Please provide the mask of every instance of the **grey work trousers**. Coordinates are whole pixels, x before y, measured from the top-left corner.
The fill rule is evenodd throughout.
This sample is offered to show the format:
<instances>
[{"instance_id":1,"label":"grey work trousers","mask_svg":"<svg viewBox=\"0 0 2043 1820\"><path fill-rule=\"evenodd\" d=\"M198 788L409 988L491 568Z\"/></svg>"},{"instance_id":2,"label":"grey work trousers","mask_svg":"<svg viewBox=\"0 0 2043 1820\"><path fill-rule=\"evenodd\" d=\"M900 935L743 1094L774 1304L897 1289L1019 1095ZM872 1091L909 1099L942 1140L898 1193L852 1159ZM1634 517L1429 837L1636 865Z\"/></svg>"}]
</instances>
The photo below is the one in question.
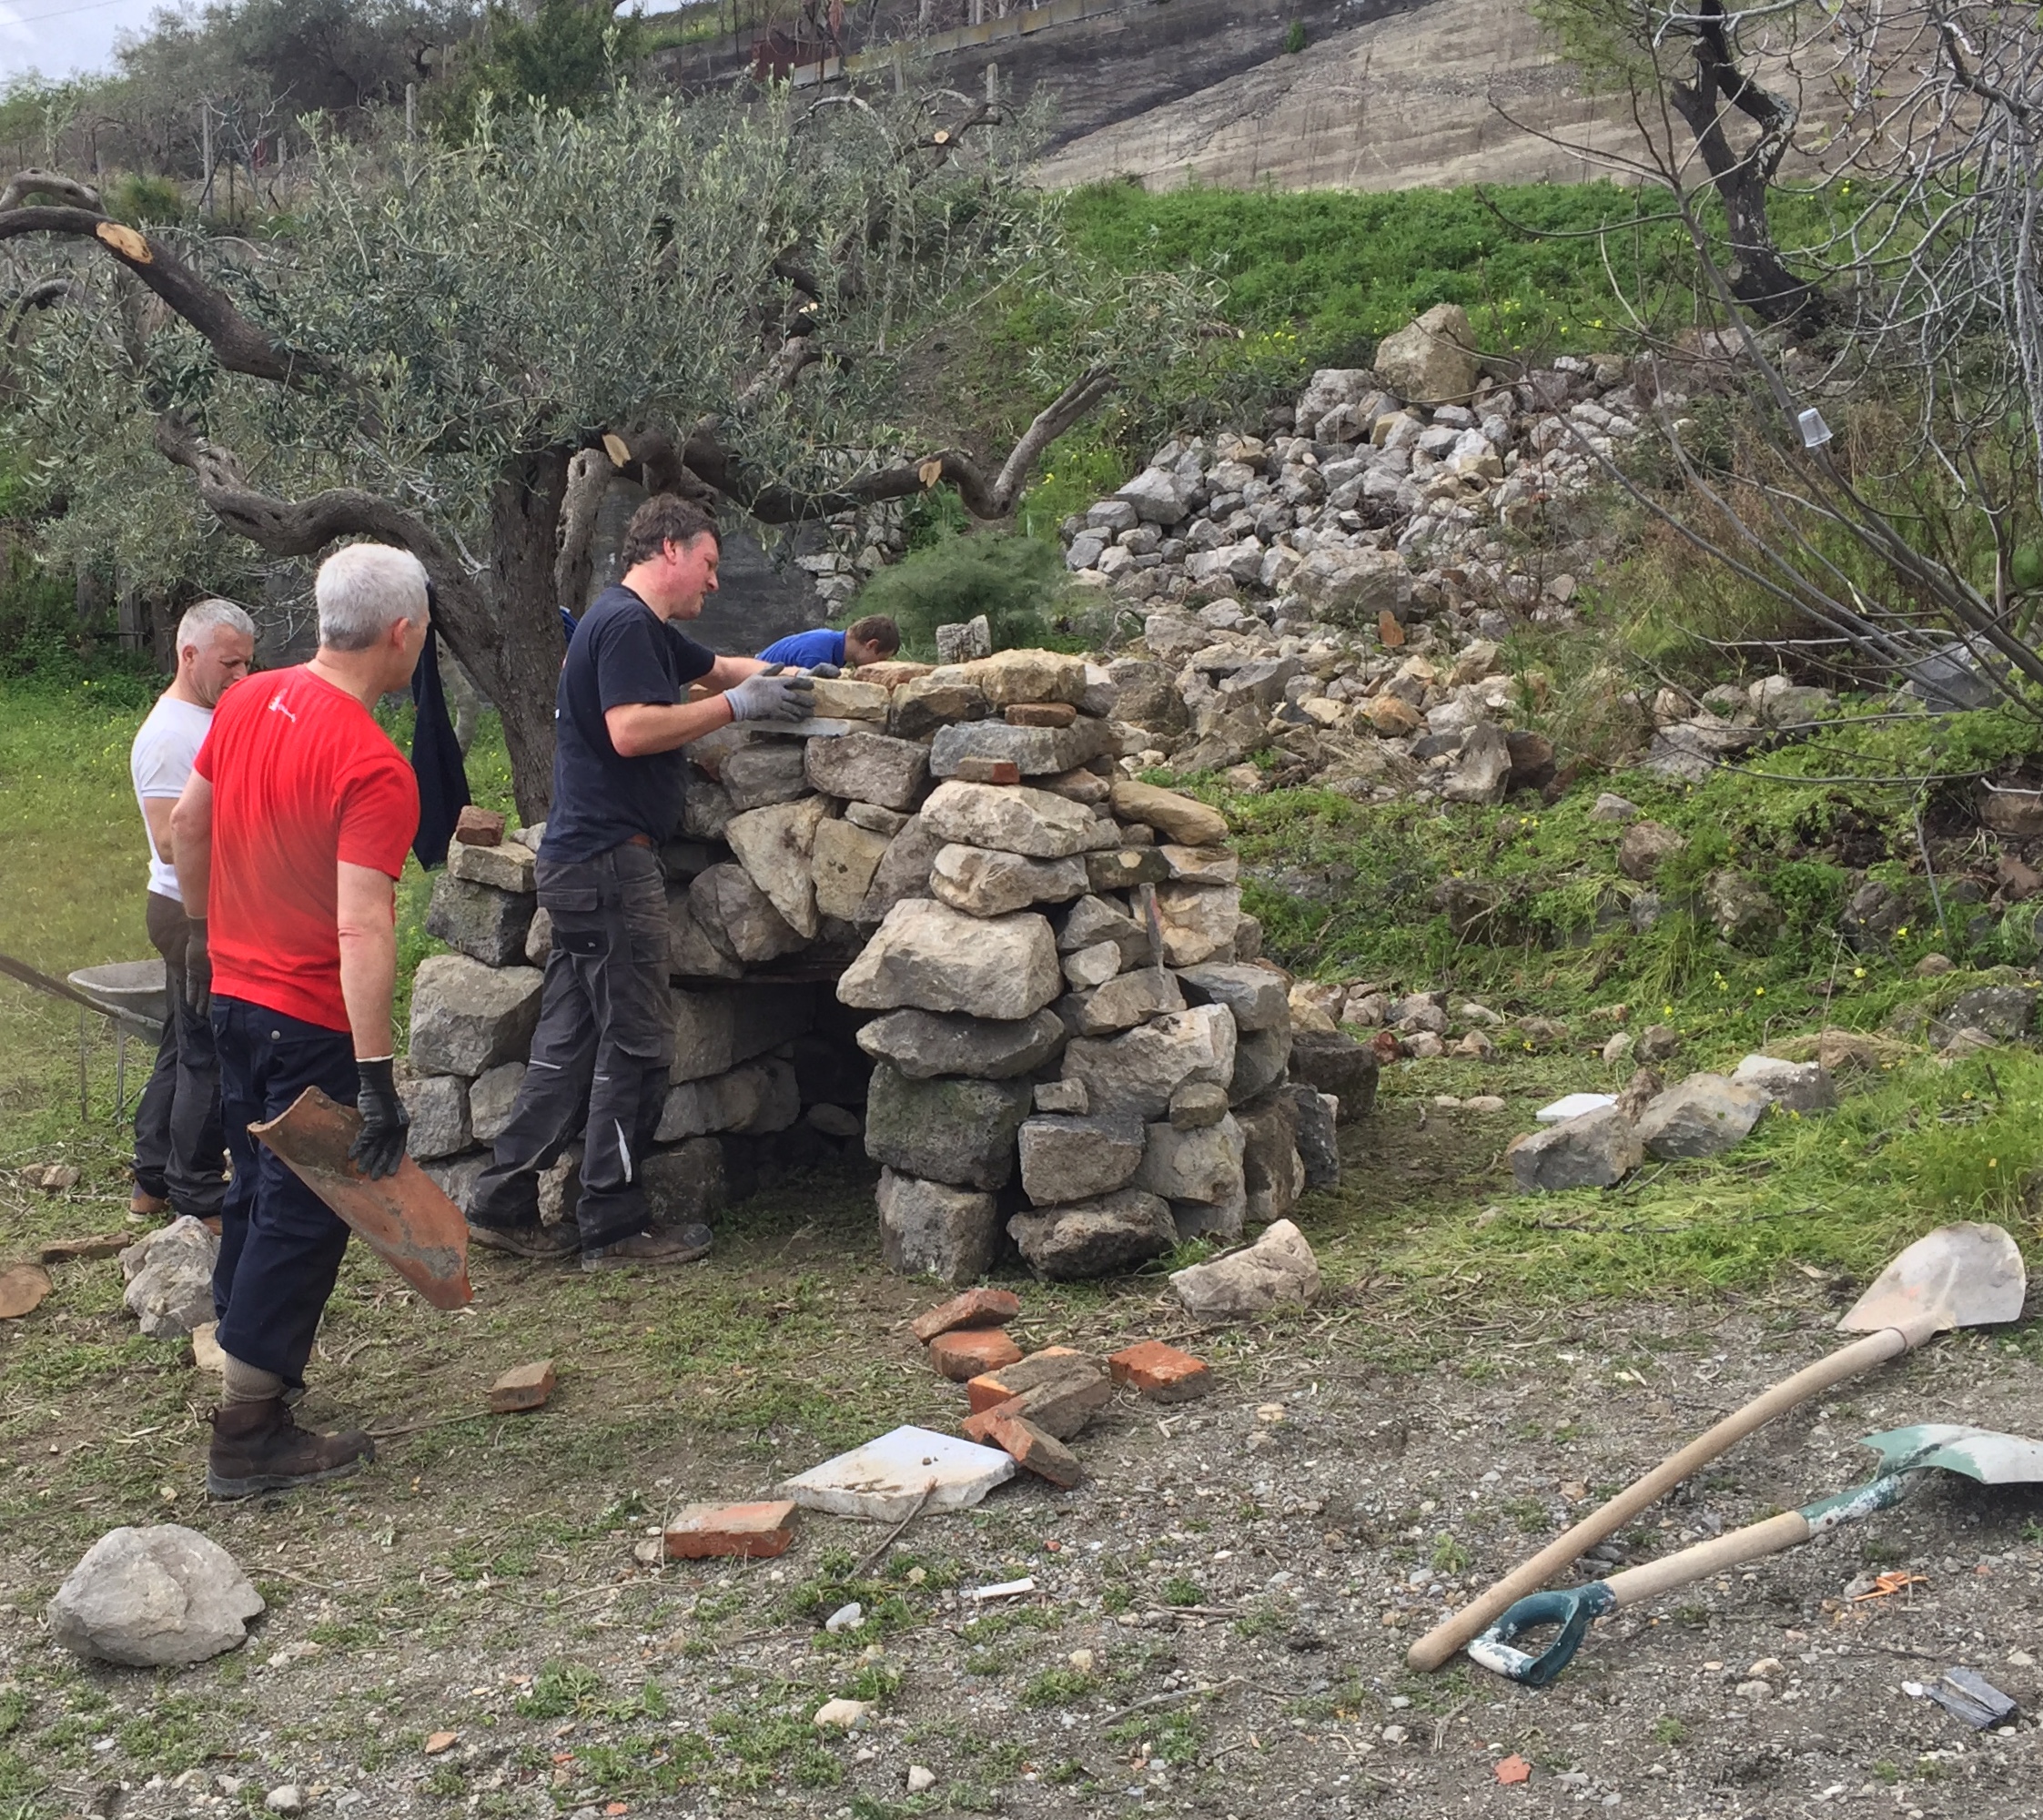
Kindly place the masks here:
<instances>
[{"instance_id":1,"label":"grey work trousers","mask_svg":"<svg viewBox=\"0 0 2043 1820\"><path fill-rule=\"evenodd\" d=\"M220 1070L213 1030L205 1012L194 1012L186 1000L186 951L191 925L179 901L152 891L146 898L147 933L166 963L169 1006L154 1068L137 1106L132 1173L138 1191L168 1202L174 1213L205 1218L219 1215L227 1188L227 1148L222 1127Z\"/></svg>"},{"instance_id":2,"label":"grey work trousers","mask_svg":"<svg viewBox=\"0 0 2043 1820\"><path fill-rule=\"evenodd\" d=\"M493 1160L479 1179L469 1218L476 1225L505 1228L538 1221L538 1178L578 1136L584 1143L576 1218L584 1249L606 1245L647 1229L651 1218L638 1168L652 1146L668 1085L673 1037L669 988L669 925L662 872L652 848L628 843L583 863L538 860L538 902L551 915L552 932L538 1026L511 1118L495 1142Z\"/></svg>"}]
</instances>

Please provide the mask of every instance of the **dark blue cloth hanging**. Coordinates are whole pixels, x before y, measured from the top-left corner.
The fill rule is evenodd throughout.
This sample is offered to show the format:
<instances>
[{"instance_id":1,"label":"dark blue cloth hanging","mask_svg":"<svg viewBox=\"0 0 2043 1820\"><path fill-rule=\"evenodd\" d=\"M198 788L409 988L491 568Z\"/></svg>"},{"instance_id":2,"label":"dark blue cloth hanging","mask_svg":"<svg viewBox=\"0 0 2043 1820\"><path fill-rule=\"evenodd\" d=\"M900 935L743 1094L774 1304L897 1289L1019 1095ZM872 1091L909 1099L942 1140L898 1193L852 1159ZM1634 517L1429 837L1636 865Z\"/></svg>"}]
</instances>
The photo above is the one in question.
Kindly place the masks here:
<instances>
[{"instance_id":1,"label":"dark blue cloth hanging","mask_svg":"<svg viewBox=\"0 0 2043 1820\"><path fill-rule=\"evenodd\" d=\"M460 812L471 801L461 753L450 714L439 667L437 627L429 625L424 646L410 682L415 713L411 755L420 802L420 822L412 848L421 865L429 870L442 864Z\"/></svg>"}]
</instances>

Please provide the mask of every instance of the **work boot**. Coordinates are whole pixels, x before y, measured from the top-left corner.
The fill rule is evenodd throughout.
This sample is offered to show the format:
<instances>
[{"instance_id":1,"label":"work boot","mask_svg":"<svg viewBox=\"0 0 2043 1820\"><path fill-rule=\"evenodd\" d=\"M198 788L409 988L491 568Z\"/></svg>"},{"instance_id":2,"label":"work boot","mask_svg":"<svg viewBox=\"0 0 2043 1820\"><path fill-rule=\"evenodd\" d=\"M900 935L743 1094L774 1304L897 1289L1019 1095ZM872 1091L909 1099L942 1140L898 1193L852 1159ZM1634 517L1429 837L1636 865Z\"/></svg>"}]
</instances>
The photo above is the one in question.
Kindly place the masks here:
<instances>
[{"instance_id":1,"label":"work boot","mask_svg":"<svg viewBox=\"0 0 2043 1820\"><path fill-rule=\"evenodd\" d=\"M225 1405L215 1411L206 1482L210 1496L235 1500L269 1491L284 1491L350 1473L376 1456L372 1440L361 1431L323 1435L298 1427L282 1397L261 1401Z\"/></svg>"},{"instance_id":2,"label":"work boot","mask_svg":"<svg viewBox=\"0 0 2043 1820\"><path fill-rule=\"evenodd\" d=\"M643 1232L582 1252L582 1269L591 1272L622 1269L639 1265L677 1265L698 1261L712 1249L713 1236L708 1226L696 1223L674 1227L655 1224Z\"/></svg>"},{"instance_id":3,"label":"work boot","mask_svg":"<svg viewBox=\"0 0 2043 1820\"><path fill-rule=\"evenodd\" d=\"M167 1198L150 1194L138 1188L132 1193L128 1211L128 1220L138 1224L165 1219L169 1212L169 1204Z\"/></svg>"},{"instance_id":4,"label":"work boot","mask_svg":"<svg viewBox=\"0 0 2043 1820\"><path fill-rule=\"evenodd\" d=\"M504 1228L469 1222L468 1230L470 1244L541 1260L566 1259L579 1249L579 1235L571 1220L563 1220L550 1227L534 1222Z\"/></svg>"}]
</instances>

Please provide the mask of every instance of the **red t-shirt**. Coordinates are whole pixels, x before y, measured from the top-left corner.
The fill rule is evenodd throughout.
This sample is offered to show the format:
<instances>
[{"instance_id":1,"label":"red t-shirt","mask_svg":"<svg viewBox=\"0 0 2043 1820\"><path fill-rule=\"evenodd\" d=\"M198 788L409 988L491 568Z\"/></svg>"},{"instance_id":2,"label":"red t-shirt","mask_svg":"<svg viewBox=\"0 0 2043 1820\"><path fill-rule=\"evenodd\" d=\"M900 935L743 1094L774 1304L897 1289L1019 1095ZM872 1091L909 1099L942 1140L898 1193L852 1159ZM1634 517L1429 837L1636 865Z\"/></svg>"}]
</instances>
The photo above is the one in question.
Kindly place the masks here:
<instances>
[{"instance_id":1,"label":"red t-shirt","mask_svg":"<svg viewBox=\"0 0 2043 1820\"><path fill-rule=\"evenodd\" d=\"M207 935L214 990L335 1031L350 1028L340 989L337 909L337 861L374 868L396 879L416 833L420 804L413 771L360 702L302 667L247 677L223 695L193 769L214 787Z\"/></svg>"}]
</instances>

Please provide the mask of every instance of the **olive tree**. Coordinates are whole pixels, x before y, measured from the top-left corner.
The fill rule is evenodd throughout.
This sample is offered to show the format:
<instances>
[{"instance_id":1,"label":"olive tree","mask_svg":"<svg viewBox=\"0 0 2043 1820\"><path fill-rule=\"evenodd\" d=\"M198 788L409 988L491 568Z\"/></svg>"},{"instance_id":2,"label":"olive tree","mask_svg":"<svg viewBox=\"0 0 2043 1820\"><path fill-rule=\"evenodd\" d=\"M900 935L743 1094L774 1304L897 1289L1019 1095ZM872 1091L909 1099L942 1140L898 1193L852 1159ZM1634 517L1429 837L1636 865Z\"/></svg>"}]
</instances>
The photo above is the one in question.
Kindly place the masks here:
<instances>
[{"instance_id":1,"label":"olive tree","mask_svg":"<svg viewBox=\"0 0 2043 1820\"><path fill-rule=\"evenodd\" d=\"M212 521L271 558L311 556L346 537L379 537L413 550L433 578L445 639L501 713L521 813L542 814L550 790L553 685L563 645L557 605L580 596L597 502L615 473L779 525L949 486L982 519L1009 513L1042 451L1128 378L1189 344L1196 299L1168 279L1087 282L1058 243L1056 204L1028 183L1029 123L949 91L802 98L783 87L689 101L628 88L584 119L535 106L482 117L473 141L458 146L326 144L289 221L263 240L137 230L107 219L94 190L54 173L25 172L0 195L0 244L11 243L25 298L48 306L14 334L7 377L73 523L128 539L130 560L186 537ZM1023 284L1067 303L1057 349L1037 376L1041 410L997 460L926 440L901 423L910 389L930 389L934 345ZM185 528L173 531L148 463L163 461L184 477Z\"/></svg>"}]
</instances>

